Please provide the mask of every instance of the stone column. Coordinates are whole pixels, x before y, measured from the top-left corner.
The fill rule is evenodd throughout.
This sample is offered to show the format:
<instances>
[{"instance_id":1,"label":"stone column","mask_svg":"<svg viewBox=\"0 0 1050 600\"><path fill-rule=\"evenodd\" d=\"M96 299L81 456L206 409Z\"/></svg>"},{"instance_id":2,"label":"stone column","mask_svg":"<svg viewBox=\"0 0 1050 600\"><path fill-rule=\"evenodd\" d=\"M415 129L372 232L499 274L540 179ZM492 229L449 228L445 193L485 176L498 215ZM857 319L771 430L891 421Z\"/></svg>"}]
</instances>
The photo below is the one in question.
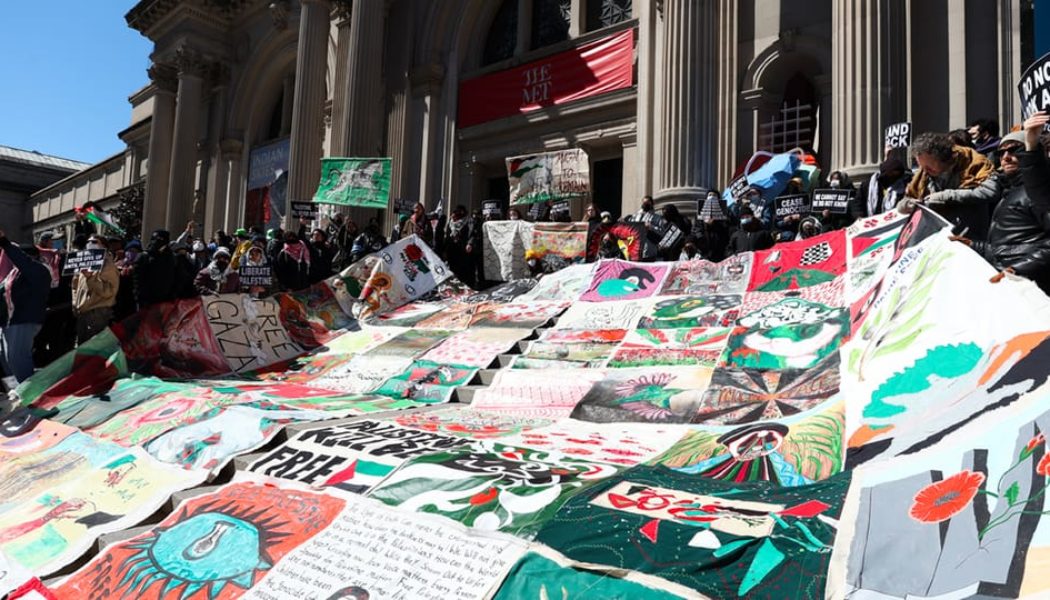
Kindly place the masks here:
<instances>
[{"instance_id":1,"label":"stone column","mask_svg":"<svg viewBox=\"0 0 1050 600\"><path fill-rule=\"evenodd\" d=\"M346 149L349 142L349 128L347 120L347 110L351 93L348 76L350 55L352 45L351 38L351 27L352 5L351 0L333 0L332 4L333 12L333 18L336 24L336 49L332 96L332 104L331 121L332 125L331 154L335 156L346 156Z\"/></svg>"},{"instance_id":2,"label":"stone column","mask_svg":"<svg viewBox=\"0 0 1050 600\"><path fill-rule=\"evenodd\" d=\"M683 210L695 208L696 200L710 187L716 185L716 149L719 115L719 49L723 33L719 31L719 11L726 0L709 0L705 2L690 0L665 0L663 7L665 33L660 62L665 70L665 83L658 99L661 109L663 139L658 168L658 188L654 195L657 205L675 203Z\"/></svg>"},{"instance_id":3,"label":"stone column","mask_svg":"<svg viewBox=\"0 0 1050 600\"><path fill-rule=\"evenodd\" d=\"M144 241L154 229L164 227L167 208L167 198L174 122L175 102L175 92L177 85L175 69L167 65L155 64L147 71L154 87L153 109L148 150L145 199L143 204L142 233Z\"/></svg>"},{"instance_id":4,"label":"stone column","mask_svg":"<svg viewBox=\"0 0 1050 600\"><path fill-rule=\"evenodd\" d=\"M381 138L383 114L381 109L382 91L382 67L385 12L384 0L355 0L350 20L350 43L347 67L347 78L346 133L347 137L346 152L351 156L378 156L381 150Z\"/></svg>"},{"instance_id":5,"label":"stone column","mask_svg":"<svg viewBox=\"0 0 1050 600\"><path fill-rule=\"evenodd\" d=\"M827 170L844 170L854 176L873 172L882 159L884 143L883 134L886 125L907 119L907 0L841 0L832 3L832 158Z\"/></svg>"},{"instance_id":6,"label":"stone column","mask_svg":"<svg viewBox=\"0 0 1050 600\"><path fill-rule=\"evenodd\" d=\"M178 67L178 86L174 136L171 153L171 170L168 190L166 224L170 231L182 231L189 219L193 217L196 188L196 168L201 120L203 110L202 99L203 80L209 66L199 52L184 46L176 50L176 63Z\"/></svg>"},{"instance_id":7,"label":"stone column","mask_svg":"<svg viewBox=\"0 0 1050 600\"><path fill-rule=\"evenodd\" d=\"M289 174L285 225L291 227L290 208L291 201L308 201L316 190L320 178L324 123L324 106L326 99L325 77L329 26L329 10L327 0L302 0L297 55L295 88L289 156Z\"/></svg>"},{"instance_id":8,"label":"stone column","mask_svg":"<svg viewBox=\"0 0 1050 600\"><path fill-rule=\"evenodd\" d=\"M244 209L245 193L241 167L244 155L244 146L241 139L227 138L220 142L221 161L225 169L225 175L222 192L225 197L225 210L222 220L219 224L228 232L240 227L244 220Z\"/></svg>"}]
</instances>

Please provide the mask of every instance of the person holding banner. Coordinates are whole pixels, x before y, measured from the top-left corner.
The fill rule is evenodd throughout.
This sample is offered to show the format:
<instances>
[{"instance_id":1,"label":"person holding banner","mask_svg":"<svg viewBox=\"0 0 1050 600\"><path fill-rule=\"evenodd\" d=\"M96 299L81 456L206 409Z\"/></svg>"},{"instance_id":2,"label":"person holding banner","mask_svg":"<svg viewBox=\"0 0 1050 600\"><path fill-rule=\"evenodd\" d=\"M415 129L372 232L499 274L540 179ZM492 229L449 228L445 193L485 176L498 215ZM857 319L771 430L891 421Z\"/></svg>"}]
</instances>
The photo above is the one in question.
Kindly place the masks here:
<instances>
[{"instance_id":1,"label":"person holding banner","mask_svg":"<svg viewBox=\"0 0 1050 600\"><path fill-rule=\"evenodd\" d=\"M906 196L897 206L900 212L907 214L915 210L916 204L925 204L953 224L958 230L966 230L972 239L986 240L990 218L991 208L999 199L1000 190L992 163L975 150L953 145L946 134L924 133L917 137L911 149L920 168L906 188Z\"/></svg>"},{"instance_id":2,"label":"person holding banner","mask_svg":"<svg viewBox=\"0 0 1050 600\"><path fill-rule=\"evenodd\" d=\"M413 235L417 236L428 245L433 246L434 242L434 229L422 203L417 202L414 207L412 215L405 221L400 232L400 237L403 238Z\"/></svg>"},{"instance_id":3,"label":"person holding banner","mask_svg":"<svg viewBox=\"0 0 1050 600\"><path fill-rule=\"evenodd\" d=\"M98 235L91 235L85 249L94 252L100 251L105 252L102 265L98 270L80 269L73 274L71 287L72 291L72 308L76 318L76 341L79 346L108 326L112 318L120 283L120 275L112 255L106 249Z\"/></svg>"},{"instance_id":4,"label":"person holding banner","mask_svg":"<svg viewBox=\"0 0 1050 600\"><path fill-rule=\"evenodd\" d=\"M892 157L885 160L880 164L879 171L875 173L861 185L858 199L863 209L863 216L873 216L885 212L894 208L904 195L905 190L911 178L911 174L903 161L896 157Z\"/></svg>"}]
</instances>

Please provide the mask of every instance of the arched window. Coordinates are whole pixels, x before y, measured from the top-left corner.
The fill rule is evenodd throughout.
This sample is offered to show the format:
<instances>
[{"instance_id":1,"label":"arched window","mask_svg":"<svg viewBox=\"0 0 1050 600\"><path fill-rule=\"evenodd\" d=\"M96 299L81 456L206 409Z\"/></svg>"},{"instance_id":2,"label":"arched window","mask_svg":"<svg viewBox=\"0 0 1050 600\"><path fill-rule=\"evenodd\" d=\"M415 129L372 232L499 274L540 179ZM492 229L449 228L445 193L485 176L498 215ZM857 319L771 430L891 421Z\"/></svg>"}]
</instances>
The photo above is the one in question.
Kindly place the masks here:
<instances>
[{"instance_id":1,"label":"arched window","mask_svg":"<svg viewBox=\"0 0 1050 600\"><path fill-rule=\"evenodd\" d=\"M513 56L517 45L518 15L518 0L503 0L501 5L490 27L485 44L482 63L486 65L505 60Z\"/></svg>"},{"instance_id":2,"label":"arched window","mask_svg":"<svg viewBox=\"0 0 1050 600\"><path fill-rule=\"evenodd\" d=\"M572 15L572 0L533 0L532 15L532 28L531 49L539 48L569 39L570 24Z\"/></svg>"},{"instance_id":3,"label":"arched window","mask_svg":"<svg viewBox=\"0 0 1050 600\"><path fill-rule=\"evenodd\" d=\"M587 32L611 26L629 20L632 14L632 0L586 0L586 14Z\"/></svg>"},{"instance_id":4,"label":"arched window","mask_svg":"<svg viewBox=\"0 0 1050 600\"><path fill-rule=\"evenodd\" d=\"M761 131L760 142L763 149L773 152L783 152L796 148L813 149L817 123L818 105L816 91L813 85L802 73L796 72L784 85L783 99L777 112L769 116L767 121L760 124Z\"/></svg>"}]
</instances>

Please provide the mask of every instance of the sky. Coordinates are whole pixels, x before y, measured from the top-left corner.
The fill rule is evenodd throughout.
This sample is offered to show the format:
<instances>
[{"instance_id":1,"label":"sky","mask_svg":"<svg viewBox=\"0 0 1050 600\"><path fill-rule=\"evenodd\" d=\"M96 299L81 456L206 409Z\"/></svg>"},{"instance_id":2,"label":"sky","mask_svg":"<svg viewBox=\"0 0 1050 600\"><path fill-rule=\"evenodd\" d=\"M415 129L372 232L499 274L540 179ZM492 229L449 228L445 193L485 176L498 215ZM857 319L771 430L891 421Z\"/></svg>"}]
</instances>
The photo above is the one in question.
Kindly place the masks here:
<instances>
[{"instance_id":1,"label":"sky","mask_svg":"<svg viewBox=\"0 0 1050 600\"><path fill-rule=\"evenodd\" d=\"M0 28L0 144L91 163L98 162L123 150L124 145L116 134L129 126L131 106L126 98L148 83L146 72L153 43L126 25L124 15L136 3L132 0L69 0L21 1L4 2Z\"/></svg>"}]
</instances>

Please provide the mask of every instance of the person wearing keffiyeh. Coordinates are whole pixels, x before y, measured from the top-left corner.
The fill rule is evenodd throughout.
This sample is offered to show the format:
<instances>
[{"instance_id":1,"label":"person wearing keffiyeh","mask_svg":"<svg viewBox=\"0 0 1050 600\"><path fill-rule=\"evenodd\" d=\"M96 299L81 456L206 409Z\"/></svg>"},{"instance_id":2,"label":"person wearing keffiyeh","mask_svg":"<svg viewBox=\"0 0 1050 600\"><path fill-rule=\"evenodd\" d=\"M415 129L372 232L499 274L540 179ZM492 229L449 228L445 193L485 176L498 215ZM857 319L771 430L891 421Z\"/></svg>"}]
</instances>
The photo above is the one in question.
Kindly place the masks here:
<instances>
[{"instance_id":1,"label":"person wearing keffiyeh","mask_svg":"<svg viewBox=\"0 0 1050 600\"><path fill-rule=\"evenodd\" d=\"M211 263L197 274L194 282L197 291L203 295L212 294L238 293L240 289L239 273L231 268L231 253L226 247L219 247L213 255Z\"/></svg>"},{"instance_id":2,"label":"person wearing keffiyeh","mask_svg":"<svg viewBox=\"0 0 1050 600\"><path fill-rule=\"evenodd\" d=\"M274 267L274 274L283 289L293 291L303 289L310 285L310 272L311 258L309 248L299 238L295 232L285 232L283 247L278 254Z\"/></svg>"}]
</instances>

